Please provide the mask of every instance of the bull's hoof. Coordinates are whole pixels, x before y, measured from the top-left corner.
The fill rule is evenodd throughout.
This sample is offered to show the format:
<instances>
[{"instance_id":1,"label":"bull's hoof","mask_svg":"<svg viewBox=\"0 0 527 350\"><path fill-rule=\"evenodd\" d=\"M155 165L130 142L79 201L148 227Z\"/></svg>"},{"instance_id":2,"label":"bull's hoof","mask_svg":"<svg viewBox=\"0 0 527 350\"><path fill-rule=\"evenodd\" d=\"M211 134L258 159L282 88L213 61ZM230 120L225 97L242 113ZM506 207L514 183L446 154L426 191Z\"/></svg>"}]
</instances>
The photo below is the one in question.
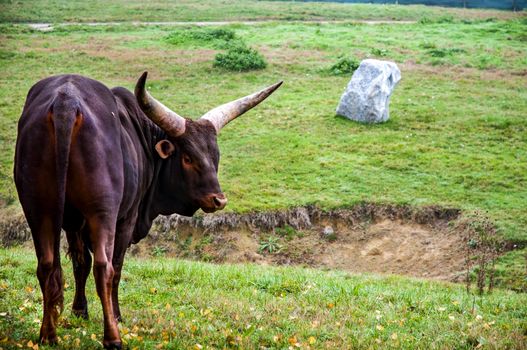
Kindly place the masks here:
<instances>
[{"instance_id":1,"label":"bull's hoof","mask_svg":"<svg viewBox=\"0 0 527 350\"><path fill-rule=\"evenodd\" d=\"M39 341L42 345L56 345L58 342L58 338L56 334L54 334L52 335L43 336L41 335Z\"/></svg>"},{"instance_id":2,"label":"bull's hoof","mask_svg":"<svg viewBox=\"0 0 527 350\"><path fill-rule=\"evenodd\" d=\"M88 320L89 318L88 311L87 309L75 310L77 309L72 309L72 312L74 316Z\"/></svg>"},{"instance_id":3,"label":"bull's hoof","mask_svg":"<svg viewBox=\"0 0 527 350\"><path fill-rule=\"evenodd\" d=\"M103 341L103 343L104 349L121 350L122 348L122 342L120 341Z\"/></svg>"}]
</instances>

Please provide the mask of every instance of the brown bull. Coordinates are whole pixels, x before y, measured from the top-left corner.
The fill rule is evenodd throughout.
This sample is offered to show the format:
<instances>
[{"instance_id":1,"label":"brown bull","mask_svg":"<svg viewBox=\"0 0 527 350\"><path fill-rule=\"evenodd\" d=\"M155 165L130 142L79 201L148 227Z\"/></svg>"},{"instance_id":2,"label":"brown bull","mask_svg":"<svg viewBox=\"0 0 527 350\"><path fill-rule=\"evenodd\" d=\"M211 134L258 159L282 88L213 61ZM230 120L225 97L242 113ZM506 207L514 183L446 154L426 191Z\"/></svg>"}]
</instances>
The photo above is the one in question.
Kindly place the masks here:
<instances>
[{"instance_id":1,"label":"brown bull","mask_svg":"<svg viewBox=\"0 0 527 350\"><path fill-rule=\"evenodd\" d=\"M151 97L145 89L146 73L137 82L134 95L124 88L109 89L100 82L77 75L58 75L41 80L30 89L18 127L14 176L20 200L31 231L38 261L37 274L43 295L44 314L40 332L40 342L53 344L57 341L56 324L63 302L63 284L59 250L61 228L65 230L73 265L76 291L72 308L75 315L88 318L85 284L91 268L92 260L97 292L101 300L104 316L104 348L121 348L121 341L117 325L120 315L118 299L118 288L126 249L146 236L156 216L176 213L190 217L200 208L207 213L225 208L227 200L220 188L217 177L219 158L217 134L224 125L261 102L280 86L281 82L248 96L213 109L196 121L181 117Z\"/></svg>"}]
</instances>

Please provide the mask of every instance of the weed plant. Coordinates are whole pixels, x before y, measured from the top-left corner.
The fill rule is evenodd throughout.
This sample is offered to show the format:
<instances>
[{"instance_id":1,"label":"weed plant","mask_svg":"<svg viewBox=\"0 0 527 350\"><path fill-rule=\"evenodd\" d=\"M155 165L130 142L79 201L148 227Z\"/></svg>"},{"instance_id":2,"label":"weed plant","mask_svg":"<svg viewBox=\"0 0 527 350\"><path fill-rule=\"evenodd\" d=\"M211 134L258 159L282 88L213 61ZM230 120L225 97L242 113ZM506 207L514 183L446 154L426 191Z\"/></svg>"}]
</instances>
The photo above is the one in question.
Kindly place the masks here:
<instances>
[{"instance_id":1,"label":"weed plant","mask_svg":"<svg viewBox=\"0 0 527 350\"><path fill-rule=\"evenodd\" d=\"M230 71L240 72L254 70L260 70L266 68L267 63L263 55L254 49L247 46L242 42L237 42L230 45L225 53L219 53L214 57L213 67L220 68Z\"/></svg>"},{"instance_id":2,"label":"weed plant","mask_svg":"<svg viewBox=\"0 0 527 350\"><path fill-rule=\"evenodd\" d=\"M334 76L343 75L350 75L358 68L360 64L359 60L353 57L340 57L337 62L328 69L329 74Z\"/></svg>"}]
</instances>

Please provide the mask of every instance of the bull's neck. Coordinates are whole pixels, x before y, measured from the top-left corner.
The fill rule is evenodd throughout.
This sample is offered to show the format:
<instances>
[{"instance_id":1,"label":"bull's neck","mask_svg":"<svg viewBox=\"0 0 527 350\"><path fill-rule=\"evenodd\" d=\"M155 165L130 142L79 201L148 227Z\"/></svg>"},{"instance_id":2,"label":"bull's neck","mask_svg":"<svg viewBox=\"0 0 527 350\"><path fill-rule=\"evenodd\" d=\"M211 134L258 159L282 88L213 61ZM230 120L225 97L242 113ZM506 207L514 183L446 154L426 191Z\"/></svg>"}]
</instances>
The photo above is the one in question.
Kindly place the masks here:
<instances>
[{"instance_id":1,"label":"bull's neck","mask_svg":"<svg viewBox=\"0 0 527 350\"><path fill-rule=\"evenodd\" d=\"M139 207L139 213L134 235L134 244L147 235L152 225L153 221L160 213L158 207L157 200L159 189L158 179L163 167L166 166L164 161L158 156L155 150L156 143L168 137L164 131L148 119L143 118L139 123L142 137L142 147L146 157L148 165L144 168L144 185L146 189Z\"/></svg>"}]
</instances>

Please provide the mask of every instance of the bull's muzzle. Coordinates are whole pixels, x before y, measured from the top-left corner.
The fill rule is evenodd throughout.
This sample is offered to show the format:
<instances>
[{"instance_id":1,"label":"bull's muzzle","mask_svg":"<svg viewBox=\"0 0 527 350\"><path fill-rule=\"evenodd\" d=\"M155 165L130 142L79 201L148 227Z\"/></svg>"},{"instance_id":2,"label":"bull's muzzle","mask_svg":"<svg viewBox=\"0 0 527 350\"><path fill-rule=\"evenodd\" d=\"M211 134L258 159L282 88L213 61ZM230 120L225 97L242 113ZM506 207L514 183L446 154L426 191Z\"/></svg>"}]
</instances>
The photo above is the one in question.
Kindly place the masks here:
<instances>
[{"instance_id":1,"label":"bull's muzzle","mask_svg":"<svg viewBox=\"0 0 527 350\"><path fill-rule=\"evenodd\" d=\"M215 194L211 194L206 197L204 205L202 206L202 210L205 212L209 213L224 209L228 201L224 194L222 193L219 193Z\"/></svg>"}]
</instances>

